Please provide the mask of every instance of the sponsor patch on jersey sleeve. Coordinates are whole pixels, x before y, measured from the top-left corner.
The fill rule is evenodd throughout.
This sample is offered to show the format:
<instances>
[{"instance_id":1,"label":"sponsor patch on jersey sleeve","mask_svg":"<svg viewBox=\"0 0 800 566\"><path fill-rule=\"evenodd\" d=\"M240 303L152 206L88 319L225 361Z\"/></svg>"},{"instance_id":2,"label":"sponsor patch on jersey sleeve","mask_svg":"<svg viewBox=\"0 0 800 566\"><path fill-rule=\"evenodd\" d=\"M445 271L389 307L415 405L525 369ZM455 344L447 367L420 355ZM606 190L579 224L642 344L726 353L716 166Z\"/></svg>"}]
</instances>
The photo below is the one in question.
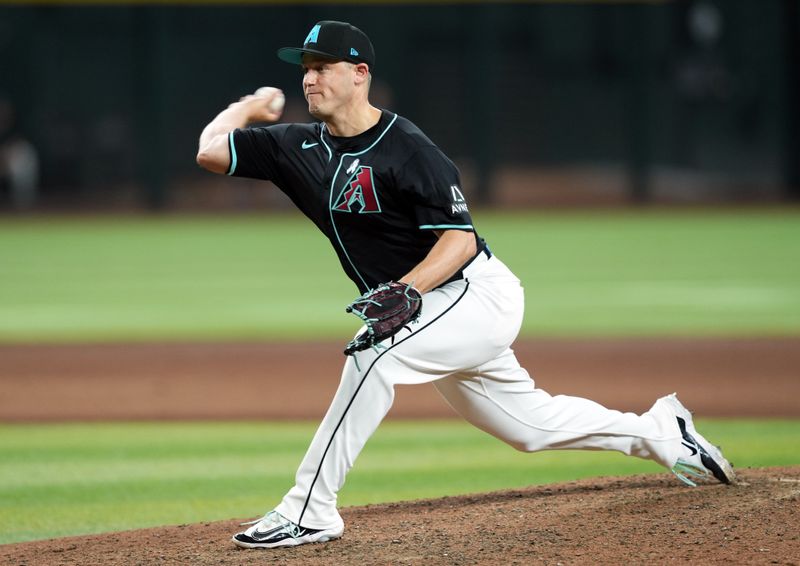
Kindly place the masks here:
<instances>
[{"instance_id":1,"label":"sponsor patch on jersey sleeve","mask_svg":"<svg viewBox=\"0 0 800 566\"><path fill-rule=\"evenodd\" d=\"M419 228L424 230L429 229L437 230L454 229L474 231L466 200L458 184L451 184L449 188L451 198L448 202L432 205L418 205L414 208Z\"/></svg>"},{"instance_id":2,"label":"sponsor patch on jersey sleeve","mask_svg":"<svg viewBox=\"0 0 800 566\"><path fill-rule=\"evenodd\" d=\"M414 203L417 222L420 229L451 229L472 230L473 228L468 205L460 184L459 172L453 163L435 145L420 149L403 167L404 187Z\"/></svg>"}]
</instances>

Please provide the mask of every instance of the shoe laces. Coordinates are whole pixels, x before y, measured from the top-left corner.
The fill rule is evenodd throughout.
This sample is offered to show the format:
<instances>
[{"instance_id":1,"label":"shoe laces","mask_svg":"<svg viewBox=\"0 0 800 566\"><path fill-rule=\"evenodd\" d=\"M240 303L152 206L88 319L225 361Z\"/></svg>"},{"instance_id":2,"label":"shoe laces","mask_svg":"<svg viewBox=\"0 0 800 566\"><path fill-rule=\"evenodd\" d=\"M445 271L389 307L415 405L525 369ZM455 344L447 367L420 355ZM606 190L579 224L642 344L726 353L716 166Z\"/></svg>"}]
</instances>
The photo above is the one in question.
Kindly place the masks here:
<instances>
[{"instance_id":1,"label":"shoe laces","mask_svg":"<svg viewBox=\"0 0 800 566\"><path fill-rule=\"evenodd\" d=\"M240 523L241 526L253 525L263 521L263 522L268 523L279 524L283 517L275 511L273 510L267 513L261 517L249 522Z\"/></svg>"},{"instance_id":2,"label":"shoe laces","mask_svg":"<svg viewBox=\"0 0 800 566\"><path fill-rule=\"evenodd\" d=\"M283 531L290 535L293 538L297 538L300 534L300 526L294 523L281 515L277 511L273 510L261 517L249 522L241 523L241 526L254 525L263 522L267 525L270 525L276 527L282 527Z\"/></svg>"},{"instance_id":3,"label":"shoe laces","mask_svg":"<svg viewBox=\"0 0 800 566\"><path fill-rule=\"evenodd\" d=\"M700 479L705 479L711 477L709 471L696 465L679 458L675 465L670 469L679 480L692 487L696 487L697 485L689 476Z\"/></svg>"}]
</instances>

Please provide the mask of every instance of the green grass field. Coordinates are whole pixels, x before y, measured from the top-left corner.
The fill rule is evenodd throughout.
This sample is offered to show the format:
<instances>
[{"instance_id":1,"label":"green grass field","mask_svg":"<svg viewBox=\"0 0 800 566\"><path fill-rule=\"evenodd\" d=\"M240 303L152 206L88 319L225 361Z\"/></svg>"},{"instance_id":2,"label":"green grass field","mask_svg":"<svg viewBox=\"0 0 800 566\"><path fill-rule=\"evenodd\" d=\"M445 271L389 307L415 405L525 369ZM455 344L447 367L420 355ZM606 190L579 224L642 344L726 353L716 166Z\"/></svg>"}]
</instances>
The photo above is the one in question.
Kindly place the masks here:
<instances>
[{"instance_id":1,"label":"green grass field","mask_svg":"<svg viewBox=\"0 0 800 566\"><path fill-rule=\"evenodd\" d=\"M315 427L311 424L285 423L122 423L112 424L0 425L0 543L168 524L176 524L261 515L277 503L293 481L294 472ZM556 482L594 476L665 472L655 464L614 453L562 452L522 454L462 422L385 422L366 447L339 497L343 506L467 493ZM740 467L800 464L796 450L800 421L725 421L700 421L698 427L710 438L722 443L732 461Z\"/></svg>"},{"instance_id":2,"label":"green grass field","mask_svg":"<svg viewBox=\"0 0 800 566\"><path fill-rule=\"evenodd\" d=\"M327 240L297 216L169 217L3 218L0 222L0 342L63 342L153 340L315 339L348 337L358 324L342 310L357 292L343 276ZM476 224L495 252L521 277L528 293L524 336L680 335L685 336L783 336L800 334L800 212L789 210L748 211L475 213ZM316 424L266 423L0 425L0 542L259 515L269 509L287 489ZM662 472L655 464L612 454L569 452L522 455L461 422L387 422L370 441L341 494L340 504L350 505L482 491L601 475ZM703 434L725 446L727 454L738 467L796 464L800 422L774 421L701 421Z\"/></svg>"},{"instance_id":3,"label":"green grass field","mask_svg":"<svg viewBox=\"0 0 800 566\"><path fill-rule=\"evenodd\" d=\"M191 340L342 338L354 332L359 324L342 309L357 294L354 286L345 278L327 241L304 219L292 216L161 217L4 219L0 225L0 342L54 341ZM800 211L767 211L591 212L502 214L477 211L474 221L497 255L519 275L526 289L525 336L694 335L787 335L800 333Z\"/></svg>"}]
</instances>

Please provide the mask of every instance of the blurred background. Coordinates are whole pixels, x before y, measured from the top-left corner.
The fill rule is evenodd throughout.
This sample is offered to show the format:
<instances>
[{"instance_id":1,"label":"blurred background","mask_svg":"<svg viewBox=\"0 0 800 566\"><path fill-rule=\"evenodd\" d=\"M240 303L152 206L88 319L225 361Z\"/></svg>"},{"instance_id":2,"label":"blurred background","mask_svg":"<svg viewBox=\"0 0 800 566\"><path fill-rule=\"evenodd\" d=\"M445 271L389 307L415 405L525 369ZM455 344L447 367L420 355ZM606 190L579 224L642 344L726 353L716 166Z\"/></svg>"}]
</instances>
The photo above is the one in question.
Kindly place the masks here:
<instances>
[{"instance_id":1,"label":"blurred background","mask_svg":"<svg viewBox=\"0 0 800 566\"><path fill-rule=\"evenodd\" d=\"M279 193L264 184L210 177L195 166L196 141L203 126L229 103L265 84L281 87L288 95L286 121L307 121L298 70L277 60L274 53L279 46L299 45L312 23L323 18L350 21L370 34L377 52L373 101L418 123L460 166L473 203L501 206L568 204L772 202L795 201L800 193L800 113L798 109L799 12L796 0L683 0L670 2L506 3L494 2L341 4L269 1L240 4L164 5L154 2L102 5L71 5L55 2L0 6L0 142L2 146L0 210L103 210L268 209L289 206Z\"/></svg>"},{"instance_id":2,"label":"blurred background","mask_svg":"<svg viewBox=\"0 0 800 566\"><path fill-rule=\"evenodd\" d=\"M347 20L367 31L378 51L371 99L415 122L459 165L474 221L494 252L521 278L526 290L525 323L513 348L538 385L551 393L584 396L616 409L644 412L657 397L676 391L701 420L700 429L740 467L797 466L800 434L800 89L800 3L796 0L689 0L666 2L304 2L243 0L239 2L0 2L0 544L64 535L260 515L283 495L338 383L343 345L360 323L343 311L357 291L343 275L328 241L271 184L208 174L194 164L200 131L225 106L264 85L280 87L288 95L284 121L308 121L299 70L276 59L279 46L298 46L316 21ZM665 472L656 464L607 453L519 454L458 419L430 385L399 387L392 411L360 458L338 501L351 505L477 492L596 476Z\"/></svg>"}]
</instances>

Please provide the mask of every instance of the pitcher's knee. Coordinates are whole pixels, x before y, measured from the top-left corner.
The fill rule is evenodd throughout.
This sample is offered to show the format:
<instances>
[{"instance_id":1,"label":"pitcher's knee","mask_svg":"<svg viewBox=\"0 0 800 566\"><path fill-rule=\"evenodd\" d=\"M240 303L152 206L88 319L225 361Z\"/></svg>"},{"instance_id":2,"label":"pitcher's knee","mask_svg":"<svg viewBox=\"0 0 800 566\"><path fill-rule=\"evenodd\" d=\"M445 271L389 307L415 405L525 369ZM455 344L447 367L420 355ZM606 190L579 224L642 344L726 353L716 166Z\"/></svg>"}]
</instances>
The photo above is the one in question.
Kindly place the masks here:
<instances>
[{"instance_id":1,"label":"pitcher's knee","mask_svg":"<svg viewBox=\"0 0 800 566\"><path fill-rule=\"evenodd\" d=\"M506 443L518 451L526 453L536 452L547 448L542 443L532 439L526 439L522 440L518 439L504 439Z\"/></svg>"}]
</instances>

